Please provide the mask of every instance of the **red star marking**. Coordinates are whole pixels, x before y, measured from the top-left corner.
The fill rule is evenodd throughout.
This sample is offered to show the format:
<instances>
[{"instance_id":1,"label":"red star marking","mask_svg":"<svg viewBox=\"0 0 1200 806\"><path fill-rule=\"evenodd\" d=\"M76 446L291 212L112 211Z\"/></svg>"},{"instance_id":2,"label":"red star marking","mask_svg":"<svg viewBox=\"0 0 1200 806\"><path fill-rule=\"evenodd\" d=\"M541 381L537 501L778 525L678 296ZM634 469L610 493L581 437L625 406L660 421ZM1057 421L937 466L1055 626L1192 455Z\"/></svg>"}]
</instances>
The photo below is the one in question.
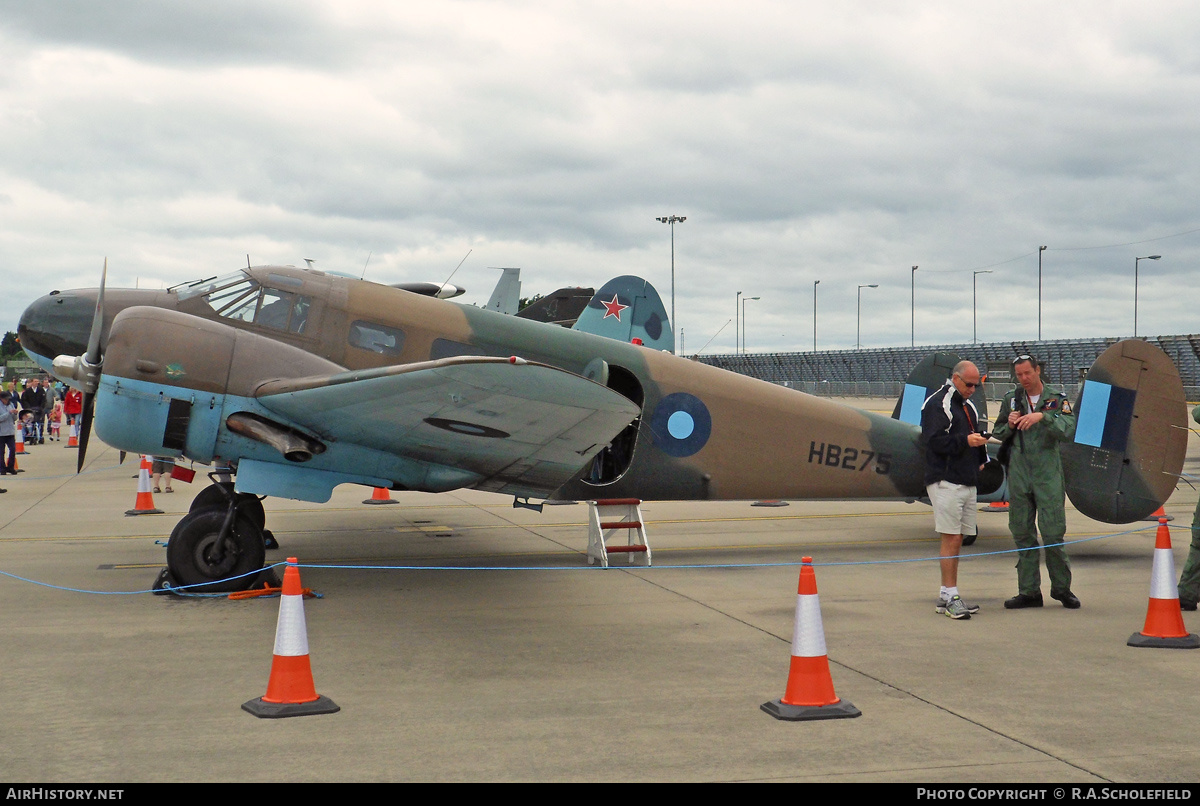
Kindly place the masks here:
<instances>
[{"instance_id":1,"label":"red star marking","mask_svg":"<svg viewBox=\"0 0 1200 806\"><path fill-rule=\"evenodd\" d=\"M610 316L615 316L620 323L620 312L630 306L619 304L618 297L615 293L613 298L610 302L601 301L606 309L606 313L603 318L604 320Z\"/></svg>"}]
</instances>

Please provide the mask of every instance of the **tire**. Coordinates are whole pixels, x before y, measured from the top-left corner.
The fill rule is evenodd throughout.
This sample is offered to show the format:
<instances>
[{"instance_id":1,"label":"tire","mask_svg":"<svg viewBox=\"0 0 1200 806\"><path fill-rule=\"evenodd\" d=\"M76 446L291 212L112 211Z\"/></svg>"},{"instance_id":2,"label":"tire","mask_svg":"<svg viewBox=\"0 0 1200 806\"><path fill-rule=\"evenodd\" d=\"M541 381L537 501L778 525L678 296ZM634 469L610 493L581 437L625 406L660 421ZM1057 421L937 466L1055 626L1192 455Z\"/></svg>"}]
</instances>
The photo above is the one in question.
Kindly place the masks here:
<instances>
[{"instance_id":1,"label":"tire","mask_svg":"<svg viewBox=\"0 0 1200 806\"><path fill-rule=\"evenodd\" d=\"M186 586L189 592L229 592L249 589L258 577L254 572L262 569L265 558L265 552L262 532L250 518L239 512L232 526L224 557L220 562L212 561L211 553L220 534L227 512L227 505L192 511L177 524L170 537L167 547L167 559L168 569L177 585Z\"/></svg>"},{"instance_id":2,"label":"tire","mask_svg":"<svg viewBox=\"0 0 1200 806\"><path fill-rule=\"evenodd\" d=\"M963 535L962 546L969 546L973 545L976 541L978 535Z\"/></svg>"},{"instance_id":3,"label":"tire","mask_svg":"<svg viewBox=\"0 0 1200 806\"><path fill-rule=\"evenodd\" d=\"M212 483L197 494L190 505L189 511L192 512L213 507L223 508L227 506L230 494L237 494L239 513L248 517L256 523L260 531L265 529L265 510L260 499L253 495L247 494L233 493L233 483Z\"/></svg>"}]
</instances>

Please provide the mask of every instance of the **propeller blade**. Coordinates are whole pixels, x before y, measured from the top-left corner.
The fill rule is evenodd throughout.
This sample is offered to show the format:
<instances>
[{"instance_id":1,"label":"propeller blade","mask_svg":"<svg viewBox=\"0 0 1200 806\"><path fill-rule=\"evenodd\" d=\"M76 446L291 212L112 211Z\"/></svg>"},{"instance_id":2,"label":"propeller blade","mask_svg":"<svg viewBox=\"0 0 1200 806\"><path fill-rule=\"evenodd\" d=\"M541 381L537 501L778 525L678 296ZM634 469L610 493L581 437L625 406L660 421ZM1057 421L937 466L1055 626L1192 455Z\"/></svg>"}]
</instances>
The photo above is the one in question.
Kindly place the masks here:
<instances>
[{"instance_id":1,"label":"propeller blade","mask_svg":"<svg viewBox=\"0 0 1200 806\"><path fill-rule=\"evenodd\" d=\"M105 256L97 299L96 307L89 339L87 351L85 355L88 363L94 365L99 363L101 359L101 347L100 342L103 323L104 299L104 293L106 281L107 260Z\"/></svg>"},{"instance_id":2,"label":"propeller blade","mask_svg":"<svg viewBox=\"0 0 1200 806\"><path fill-rule=\"evenodd\" d=\"M121 450L119 453L119 465L124 463L127 455L127 451Z\"/></svg>"},{"instance_id":3,"label":"propeller blade","mask_svg":"<svg viewBox=\"0 0 1200 806\"><path fill-rule=\"evenodd\" d=\"M97 367L102 363L101 340L104 316L104 297L107 269L107 259L105 256L94 315L86 354L83 358L84 363L91 367ZM79 437L77 468L77 473L81 472L85 459L87 446L89 441L95 402L95 389L91 388L83 394L81 423Z\"/></svg>"},{"instance_id":4,"label":"propeller blade","mask_svg":"<svg viewBox=\"0 0 1200 806\"><path fill-rule=\"evenodd\" d=\"M81 472L85 459L86 451L89 440L94 408L95 397L94 393L84 393L82 404L82 415L78 438L77 473Z\"/></svg>"}]
</instances>

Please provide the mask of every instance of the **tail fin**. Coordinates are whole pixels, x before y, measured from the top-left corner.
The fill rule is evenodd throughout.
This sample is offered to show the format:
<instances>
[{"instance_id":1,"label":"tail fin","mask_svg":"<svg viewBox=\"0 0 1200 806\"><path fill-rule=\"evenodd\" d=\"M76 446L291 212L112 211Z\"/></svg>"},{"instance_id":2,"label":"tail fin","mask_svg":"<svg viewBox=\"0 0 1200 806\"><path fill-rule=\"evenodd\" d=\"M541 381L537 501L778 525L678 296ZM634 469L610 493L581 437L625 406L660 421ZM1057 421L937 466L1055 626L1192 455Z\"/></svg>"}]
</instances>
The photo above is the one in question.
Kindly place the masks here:
<instances>
[{"instance_id":1,"label":"tail fin","mask_svg":"<svg viewBox=\"0 0 1200 806\"><path fill-rule=\"evenodd\" d=\"M915 425L920 426L922 406L925 400L940 389L952 375L954 367L962 360L957 354L945 352L935 352L923 359L912 371L906 380L904 389L893 411L892 418ZM980 475L977 488L978 501L986 503L1008 500L1005 473L998 463L989 461ZM975 389L971 399L983 425L987 420L987 401L984 389L982 385Z\"/></svg>"},{"instance_id":2,"label":"tail fin","mask_svg":"<svg viewBox=\"0 0 1200 806\"><path fill-rule=\"evenodd\" d=\"M894 408L892 418L911 424L920 425L922 405L927 398L941 388L952 375L954 367L961 359L956 353L936 352L927 356L913 369L906 380L904 389ZM981 386L974 391L971 399L979 415L981 421L987 420L987 405L986 394Z\"/></svg>"},{"instance_id":3,"label":"tail fin","mask_svg":"<svg viewBox=\"0 0 1200 806\"><path fill-rule=\"evenodd\" d=\"M502 274L495 287L489 301L483 308L509 315L515 315L518 311L521 287L520 274L520 268L501 268Z\"/></svg>"},{"instance_id":4,"label":"tail fin","mask_svg":"<svg viewBox=\"0 0 1200 806\"><path fill-rule=\"evenodd\" d=\"M1111 345L1092 365L1076 402L1076 433L1073 441L1061 449L1067 494L1075 506L1086 516L1108 523L1127 523L1146 517L1162 506L1174 491L1183 466L1188 436L1186 403L1181 379L1172 361L1161 349L1147 342L1130 339Z\"/></svg>"},{"instance_id":5,"label":"tail fin","mask_svg":"<svg viewBox=\"0 0 1200 806\"><path fill-rule=\"evenodd\" d=\"M674 352L673 331L659 294L647 280L631 275L625 275L613 279L604 284L591 299L572 329L628 342L639 338L646 347Z\"/></svg>"}]
</instances>

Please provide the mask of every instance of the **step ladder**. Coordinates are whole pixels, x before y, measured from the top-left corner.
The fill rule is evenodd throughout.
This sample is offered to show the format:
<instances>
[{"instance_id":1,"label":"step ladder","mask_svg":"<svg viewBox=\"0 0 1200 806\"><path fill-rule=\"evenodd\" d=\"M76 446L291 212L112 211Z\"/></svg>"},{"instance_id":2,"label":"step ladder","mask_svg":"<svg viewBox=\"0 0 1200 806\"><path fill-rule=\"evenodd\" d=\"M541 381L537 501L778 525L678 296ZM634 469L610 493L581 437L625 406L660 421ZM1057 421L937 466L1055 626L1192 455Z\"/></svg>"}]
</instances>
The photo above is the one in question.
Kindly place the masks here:
<instances>
[{"instance_id":1,"label":"step ladder","mask_svg":"<svg viewBox=\"0 0 1200 806\"><path fill-rule=\"evenodd\" d=\"M630 564L636 563L638 557L644 558L645 567L651 566L651 554L640 509L641 500L634 498L621 499L602 499L589 502L588 564L592 566L598 559L602 567L609 567L609 553L625 553ZM606 540L619 531L624 531L628 537L627 545L606 546Z\"/></svg>"}]
</instances>

